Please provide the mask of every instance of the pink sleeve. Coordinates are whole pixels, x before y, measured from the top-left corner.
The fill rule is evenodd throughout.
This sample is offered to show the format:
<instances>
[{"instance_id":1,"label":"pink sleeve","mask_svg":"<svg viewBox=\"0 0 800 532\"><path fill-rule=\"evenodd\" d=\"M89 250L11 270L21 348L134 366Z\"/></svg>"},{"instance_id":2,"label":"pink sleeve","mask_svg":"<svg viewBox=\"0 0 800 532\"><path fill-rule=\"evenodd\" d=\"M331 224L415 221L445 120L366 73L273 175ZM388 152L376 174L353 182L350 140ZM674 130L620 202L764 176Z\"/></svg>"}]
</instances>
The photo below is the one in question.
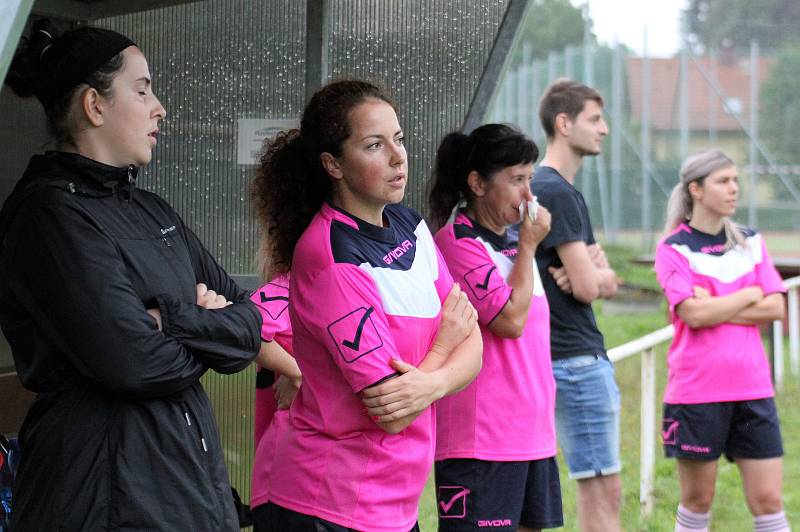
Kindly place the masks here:
<instances>
[{"instance_id":1,"label":"pink sleeve","mask_svg":"<svg viewBox=\"0 0 800 532\"><path fill-rule=\"evenodd\" d=\"M262 316L262 322L261 337L262 341L269 342L273 340L276 334L287 332L291 329L288 307L289 285L288 276L282 275L269 282L253 293L251 299L257 306Z\"/></svg>"},{"instance_id":2,"label":"pink sleeve","mask_svg":"<svg viewBox=\"0 0 800 532\"><path fill-rule=\"evenodd\" d=\"M395 373L389 364L390 359L400 358L383 311L380 297L371 277L358 267L348 264L334 264L319 274L313 282L313 292L324 296L324 300L310 308L294 308L308 329L327 350L354 392L358 392Z\"/></svg>"},{"instance_id":3,"label":"pink sleeve","mask_svg":"<svg viewBox=\"0 0 800 532\"><path fill-rule=\"evenodd\" d=\"M663 290L669 305L670 312L674 312L675 307L683 301L694 296L692 274L687 260L666 243L660 243L656 248L655 267L657 279Z\"/></svg>"},{"instance_id":4,"label":"pink sleeve","mask_svg":"<svg viewBox=\"0 0 800 532\"><path fill-rule=\"evenodd\" d=\"M439 274L435 284L439 298L442 303L443 304L452 288L454 281L450 270L442 254L437 245L435 245L437 257L438 269Z\"/></svg>"},{"instance_id":5,"label":"pink sleeve","mask_svg":"<svg viewBox=\"0 0 800 532\"><path fill-rule=\"evenodd\" d=\"M478 313L478 320L481 325L485 326L492 322L502 310L509 299L513 289L507 284L483 245L479 242L472 238L464 238L456 239L453 233L452 226L448 226L443 230L437 233L437 243L440 247L453 276L459 283Z\"/></svg>"},{"instance_id":6,"label":"pink sleeve","mask_svg":"<svg viewBox=\"0 0 800 532\"><path fill-rule=\"evenodd\" d=\"M767 251L765 243L762 236L761 245L762 261L755 267L757 281L766 295L773 293L785 293L786 289L780 275L777 271Z\"/></svg>"}]
</instances>

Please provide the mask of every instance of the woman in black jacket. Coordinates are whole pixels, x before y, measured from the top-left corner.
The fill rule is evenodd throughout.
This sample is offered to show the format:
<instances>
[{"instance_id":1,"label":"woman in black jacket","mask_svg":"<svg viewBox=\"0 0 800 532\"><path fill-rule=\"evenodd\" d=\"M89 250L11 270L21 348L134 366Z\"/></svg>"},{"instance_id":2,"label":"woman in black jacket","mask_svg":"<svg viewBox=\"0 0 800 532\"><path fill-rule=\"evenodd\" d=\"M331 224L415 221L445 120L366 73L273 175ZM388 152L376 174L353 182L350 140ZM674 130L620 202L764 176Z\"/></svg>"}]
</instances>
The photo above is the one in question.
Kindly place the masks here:
<instances>
[{"instance_id":1,"label":"woman in black jacket","mask_svg":"<svg viewBox=\"0 0 800 532\"><path fill-rule=\"evenodd\" d=\"M12 348L17 371L24 385L38 394L20 432L22 460L14 488L13 531L163 530L210 531L239 530L216 424L200 379L208 368L226 374L244 369L259 351L260 318L256 309L166 202L158 196L136 188L137 167L148 164L165 111L153 93L147 61L133 42L116 32L84 27L56 38L47 26L37 25L19 53L6 80L19 96L35 95L42 103L58 150L34 157L0 214L0 324Z\"/></svg>"}]
</instances>

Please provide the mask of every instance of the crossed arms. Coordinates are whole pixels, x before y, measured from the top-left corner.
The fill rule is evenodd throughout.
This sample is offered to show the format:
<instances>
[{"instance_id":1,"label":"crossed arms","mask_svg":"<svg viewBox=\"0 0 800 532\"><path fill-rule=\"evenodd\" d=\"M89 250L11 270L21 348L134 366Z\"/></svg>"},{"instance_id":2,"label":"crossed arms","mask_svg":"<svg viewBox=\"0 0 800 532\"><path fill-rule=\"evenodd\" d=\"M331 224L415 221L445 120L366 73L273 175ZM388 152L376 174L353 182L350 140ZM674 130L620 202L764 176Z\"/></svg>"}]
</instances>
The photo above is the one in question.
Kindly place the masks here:
<instances>
[{"instance_id":1,"label":"crossed arms","mask_svg":"<svg viewBox=\"0 0 800 532\"><path fill-rule=\"evenodd\" d=\"M762 288L758 286L749 286L727 295L721 296L711 296L707 290L698 286L693 286L694 296L686 299L677 305L676 312L683 322L693 328L711 327L723 323L731 323L743 325L756 325L783 318L784 312L783 296L780 292L764 295Z\"/></svg>"},{"instance_id":2,"label":"crossed arms","mask_svg":"<svg viewBox=\"0 0 800 532\"><path fill-rule=\"evenodd\" d=\"M611 269L604 252L599 244L586 245L583 241L572 241L557 246L556 250L563 266L558 268L550 266L548 270L555 280L558 287L566 293L570 294L579 301L588 304L599 298L612 298L617 290L617 281L615 272Z\"/></svg>"}]
</instances>

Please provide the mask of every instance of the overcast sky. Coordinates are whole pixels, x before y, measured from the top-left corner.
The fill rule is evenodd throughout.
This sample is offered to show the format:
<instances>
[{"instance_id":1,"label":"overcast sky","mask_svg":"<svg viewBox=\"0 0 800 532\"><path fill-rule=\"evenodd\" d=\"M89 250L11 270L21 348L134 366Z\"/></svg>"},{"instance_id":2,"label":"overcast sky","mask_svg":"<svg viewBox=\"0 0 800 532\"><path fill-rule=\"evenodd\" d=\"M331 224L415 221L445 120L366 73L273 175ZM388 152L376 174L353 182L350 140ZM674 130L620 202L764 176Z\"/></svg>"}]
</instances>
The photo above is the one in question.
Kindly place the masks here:
<instances>
[{"instance_id":1,"label":"overcast sky","mask_svg":"<svg viewBox=\"0 0 800 532\"><path fill-rule=\"evenodd\" d=\"M670 57L678 51L680 39L680 10L686 6L686 0L588 0L590 15L594 23L594 30L600 42L606 44L620 42L632 49L638 54L642 52L644 40L644 29L647 27L649 55L655 57ZM585 4L587 0L570 0L576 6Z\"/></svg>"}]
</instances>

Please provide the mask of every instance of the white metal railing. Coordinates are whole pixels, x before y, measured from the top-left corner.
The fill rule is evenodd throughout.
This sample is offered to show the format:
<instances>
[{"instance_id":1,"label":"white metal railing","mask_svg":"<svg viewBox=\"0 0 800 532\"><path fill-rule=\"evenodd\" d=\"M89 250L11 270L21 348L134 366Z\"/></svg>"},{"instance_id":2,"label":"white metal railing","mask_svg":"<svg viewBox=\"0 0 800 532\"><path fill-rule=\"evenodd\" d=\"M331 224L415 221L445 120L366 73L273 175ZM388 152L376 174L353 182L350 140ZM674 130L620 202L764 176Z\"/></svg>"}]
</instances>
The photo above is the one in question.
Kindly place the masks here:
<instances>
[{"instance_id":1,"label":"white metal railing","mask_svg":"<svg viewBox=\"0 0 800 532\"><path fill-rule=\"evenodd\" d=\"M670 325L607 351L608 357L613 362L617 362L626 358L642 353L641 368L640 468L640 502L643 514L649 517L652 513L654 502L654 496L653 492L655 477L656 437L656 365L655 346L668 341L674 336L674 327Z\"/></svg>"},{"instance_id":2,"label":"white metal railing","mask_svg":"<svg viewBox=\"0 0 800 532\"><path fill-rule=\"evenodd\" d=\"M784 285L787 289L788 309L787 315L789 334L790 369L793 376L797 377L800 373L800 320L798 307L799 303L798 293L800 289L800 276L784 280ZM779 320L773 323L773 345L775 386L779 391L783 391L784 379L783 336L783 322Z\"/></svg>"},{"instance_id":3,"label":"white metal railing","mask_svg":"<svg viewBox=\"0 0 800 532\"><path fill-rule=\"evenodd\" d=\"M614 363L641 353L641 413L640 430L641 434L640 467L640 502L643 515L650 516L653 510L654 502L655 462L657 449L656 434L657 436L656 362L655 347L672 339L674 332L673 326L669 325L632 341L608 350L608 357ZM800 373L800 314L798 293L800 292L800 276L784 280L784 284L788 292L788 310L790 365L791 372L796 378ZM778 391L783 390L784 374L783 347L783 322L779 320L772 323L775 385Z\"/></svg>"}]
</instances>

